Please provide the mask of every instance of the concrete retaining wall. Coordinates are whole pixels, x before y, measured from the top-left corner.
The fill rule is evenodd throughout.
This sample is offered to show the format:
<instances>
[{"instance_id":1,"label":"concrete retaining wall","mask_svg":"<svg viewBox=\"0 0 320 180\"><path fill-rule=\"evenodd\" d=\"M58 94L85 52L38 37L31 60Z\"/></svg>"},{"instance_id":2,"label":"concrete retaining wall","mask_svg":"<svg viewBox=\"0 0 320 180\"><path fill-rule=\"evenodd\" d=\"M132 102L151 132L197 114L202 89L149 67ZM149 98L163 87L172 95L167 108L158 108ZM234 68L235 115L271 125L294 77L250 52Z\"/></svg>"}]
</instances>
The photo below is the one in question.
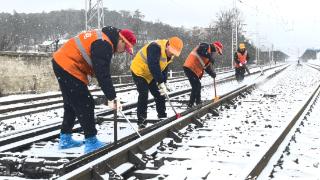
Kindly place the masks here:
<instances>
[{"instance_id":1,"label":"concrete retaining wall","mask_svg":"<svg viewBox=\"0 0 320 180\"><path fill-rule=\"evenodd\" d=\"M31 93L38 93L50 91L55 91L59 89L57 81L53 73L51 62L52 57L51 54L25 53L9 52L0 52L0 96L12 94Z\"/></svg>"},{"instance_id":2,"label":"concrete retaining wall","mask_svg":"<svg viewBox=\"0 0 320 180\"><path fill-rule=\"evenodd\" d=\"M59 86L53 71L51 62L52 58L51 53L29 53L7 52L0 52L0 96L15 94L36 93L41 93L51 91L55 91L59 90ZM113 74L112 79L114 84L119 83L125 83L132 82L131 74L125 75L117 76ZM182 70L181 72L174 72L170 73L170 77L179 75L184 74ZM94 84L98 84L96 79L92 79ZM112 66L116 63L112 63L111 69L117 68ZM116 57L113 61L117 63Z\"/></svg>"}]
</instances>

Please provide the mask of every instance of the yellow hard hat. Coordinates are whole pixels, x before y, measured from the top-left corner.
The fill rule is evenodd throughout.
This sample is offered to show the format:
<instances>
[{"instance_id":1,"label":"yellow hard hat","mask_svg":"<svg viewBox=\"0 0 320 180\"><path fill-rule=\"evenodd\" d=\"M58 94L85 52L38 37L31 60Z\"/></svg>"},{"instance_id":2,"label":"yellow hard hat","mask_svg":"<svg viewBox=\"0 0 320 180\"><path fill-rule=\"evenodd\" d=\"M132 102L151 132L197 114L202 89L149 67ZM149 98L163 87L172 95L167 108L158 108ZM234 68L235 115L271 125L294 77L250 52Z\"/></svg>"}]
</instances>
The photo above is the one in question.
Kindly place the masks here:
<instances>
[{"instance_id":1,"label":"yellow hard hat","mask_svg":"<svg viewBox=\"0 0 320 180\"><path fill-rule=\"evenodd\" d=\"M245 44L244 43L240 43L239 46L240 49L245 49Z\"/></svg>"},{"instance_id":2,"label":"yellow hard hat","mask_svg":"<svg viewBox=\"0 0 320 180\"><path fill-rule=\"evenodd\" d=\"M179 56L182 50L183 46L183 42L180 38L175 36L176 37L173 37L169 38L169 51L175 55L175 56Z\"/></svg>"}]
</instances>

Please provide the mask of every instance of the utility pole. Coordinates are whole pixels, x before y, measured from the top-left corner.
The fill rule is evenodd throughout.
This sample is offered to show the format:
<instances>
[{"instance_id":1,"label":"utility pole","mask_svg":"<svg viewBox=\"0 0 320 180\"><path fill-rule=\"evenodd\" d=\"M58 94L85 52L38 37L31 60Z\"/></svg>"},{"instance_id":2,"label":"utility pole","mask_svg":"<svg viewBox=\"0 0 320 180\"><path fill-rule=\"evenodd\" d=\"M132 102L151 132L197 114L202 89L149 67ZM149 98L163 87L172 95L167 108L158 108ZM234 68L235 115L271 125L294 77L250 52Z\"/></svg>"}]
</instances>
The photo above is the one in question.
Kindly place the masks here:
<instances>
[{"instance_id":1,"label":"utility pole","mask_svg":"<svg viewBox=\"0 0 320 180\"><path fill-rule=\"evenodd\" d=\"M261 64L263 64L259 62L260 60L259 61L260 52L259 54L260 48L259 49L260 45L260 39L259 34L258 19L256 22L256 34L255 32L256 36L256 50L255 55L257 63L257 65ZM256 6L256 17L258 17L258 6Z\"/></svg>"},{"instance_id":2,"label":"utility pole","mask_svg":"<svg viewBox=\"0 0 320 180\"><path fill-rule=\"evenodd\" d=\"M234 21L232 25L232 41L231 54L232 52L231 57L231 67L234 68L233 60L234 56L234 53L237 52L238 42L238 16L237 5L237 1L239 1L241 4L242 2L241 0L233 0L233 7Z\"/></svg>"},{"instance_id":3,"label":"utility pole","mask_svg":"<svg viewBox=\"0 0 320 180\"><path fill-rule=\"evenodd\" d=\"M269 47L268 48L268 62L271 67L271 51Z\"/></svg>"},{"instance_id":4,"label":"utility pole","mask_svg":"<svg viewBox=\"0 0 320 180\"><path fill-rule=\"evenodd\" d=\"M103 0L85 0L85 26L86 30L93 29L101 29L104 25L104 15L103 4Z\"/></svg>"},{"instance_id":5,"label":"utility pole","mask_svg":"<svg viewBox=\"0 0 320 180\"><path fill-rule=\"evenodd\" d=\"M233 0L233 9L234 17L234 21L232 25L232 42L231 53L232 51L231 58L231 66L233 70L234 67L233 62L233 58L234 54L237 50L237 43L238 45L237 38L237 33L238 35L237 28L238 30L237 23L238 25L237 21L237 17L236 2L238 0Z\"/></svg>"},{"instance_id":6,"label":"utility pole","mask_svg":"<svg viewBox=\"0 0 320 180\"><path fill-rule=\"evenodd\" d=\"M271 50L271 61L274 61L274 56L273 58L274 51L273 53L274 49L274 45L272 43Z\"/></svg>"},{"instance_id":7,"label":"utility pole","mask_svg":"<svg viewBox=\"0 0 320 180\"><path fill-rule=\"evenodd\" d=\"M298 64L300 64L300 51L298 47L297 51L298 55Z\"/></svg>"}]
</instances>

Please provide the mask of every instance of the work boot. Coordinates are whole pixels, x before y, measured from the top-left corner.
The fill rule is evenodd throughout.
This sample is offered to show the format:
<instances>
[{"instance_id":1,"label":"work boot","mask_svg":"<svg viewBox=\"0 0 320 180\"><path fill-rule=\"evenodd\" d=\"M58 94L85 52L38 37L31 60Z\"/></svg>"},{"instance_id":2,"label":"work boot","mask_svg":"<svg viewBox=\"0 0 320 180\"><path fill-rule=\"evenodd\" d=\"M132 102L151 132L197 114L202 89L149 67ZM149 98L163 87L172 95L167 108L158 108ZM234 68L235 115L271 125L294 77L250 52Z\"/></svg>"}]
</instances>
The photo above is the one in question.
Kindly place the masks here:
<instances>
[{"instance_id":1,"label":"work boot","mask_svg":"<svg viewBox=\"0 0 320 180\"><path fill-rule=\"evenodd\" d=\"M146 127L147 123L145 118L141 117L138 118L138 124L137 122L138 128L140 130Z\"/></svg>"},{"instance_id":2,"label":"work boot","mask_svg":"<svg viewBox=\"0 0 320 180\"><path fill-rule=\"evenodd\" d=\"M167 117L167 113L160 113L162 114L158 114L158 118L161 119L166 119Z\"/></svg>"},{"instance_id":3,"label":"work boot","mask_svg":"<svg viewBox=\"0 0 320 180\"><path fill-rule=\"evenodd\" d=\"M86 154L96 150L104 146L105 144L105 143L100 141L95 137L97 136L91 136L93 137L86 138L85 141L85 152Z\"/></svg>"},{"instance_id":4,"label":"work boot","mask_svg":"<svg viewBox=\"0 0 320 180\"><path fill-rule=\"evenodd\" d=\"M75 147L79 147L83 144L82 141L77 141L72 138L72 134L70 134L60 133L59 148L60 149L66 149Z\"/></svg>"},{"instance_id":5,"label":"work boot","mask_svg":"<svg viewBox=\"0 0 320 180\"><path fill-rule=\"evenodd\" d=\"M202 103L201 99L200 101L198 101L197 100L196 105L202 104Z\"/></svg>"}]
</instances>

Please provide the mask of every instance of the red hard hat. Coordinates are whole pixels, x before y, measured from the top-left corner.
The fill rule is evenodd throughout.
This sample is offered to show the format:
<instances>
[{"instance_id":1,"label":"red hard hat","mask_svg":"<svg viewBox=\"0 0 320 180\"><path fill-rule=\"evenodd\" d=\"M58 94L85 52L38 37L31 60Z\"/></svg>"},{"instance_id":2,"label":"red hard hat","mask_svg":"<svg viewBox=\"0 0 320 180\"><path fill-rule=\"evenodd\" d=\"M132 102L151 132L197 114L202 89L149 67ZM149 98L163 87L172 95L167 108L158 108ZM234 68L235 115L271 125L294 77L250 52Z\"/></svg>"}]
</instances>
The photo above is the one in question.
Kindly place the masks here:
<instances>
[{"instance_id":1,"label":"red hard hat","mask_svg":"<svg viewBox=\"0 0 320 180\"><path fill-rule=\"evenodd\" d=\"M223 46L221 42L220 41L216 41L212 43L216 49L219 54L222 55Z\"/></svg>"},{"instance_id":2,"label":"red hard hat","mask_svg":"<svg viewBox=\"0 0 320 180\"><path fill-rule=\"evenodd\" d=\"M133 31L129 29L123 29L119 32L119 36L125 41L126 45L126 51L130 54L132 55L133 53L133 47L136 43L137 42L136 37Z\"/></svg>"}]
</instances>

